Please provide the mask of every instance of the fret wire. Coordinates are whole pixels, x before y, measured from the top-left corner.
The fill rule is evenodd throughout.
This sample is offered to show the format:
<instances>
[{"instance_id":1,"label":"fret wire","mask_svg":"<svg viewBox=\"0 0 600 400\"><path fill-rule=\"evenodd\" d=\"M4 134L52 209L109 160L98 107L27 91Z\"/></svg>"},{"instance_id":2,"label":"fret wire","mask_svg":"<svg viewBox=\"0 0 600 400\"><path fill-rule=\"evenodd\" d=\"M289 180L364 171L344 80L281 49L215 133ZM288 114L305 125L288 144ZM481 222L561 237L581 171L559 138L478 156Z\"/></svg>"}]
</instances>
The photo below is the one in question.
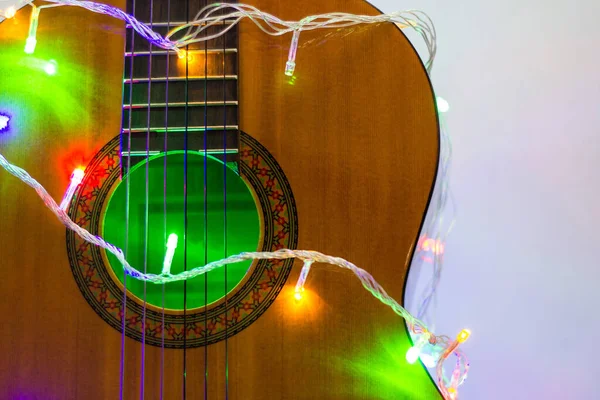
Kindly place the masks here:
<instances>
[{"instance_id":1,"label":"fret wire","mask_svg":"<svg viewBox=\"0 0 600 400\"><path fill-rule=\"evenodd\" d=\"M208 101L208 103L200 102L191 102L187 104L190 106L201 106L206 105L210 106L229 105L238 105L238 101L227 101L223 102L215 101ZM124 105L123 108L126 109L132 109L143 108L147 107L147 104L134 104L130 105ZM149 106L152 107L165 107L168 103L150 103ZM185 105L185 103L172 102L168 104L168 106L175 107L180 107Z\"/></svg>"},{"instance_id":2,"label":"fret wire","mask_svg":"<svg viewBox=\"0 0 600 400\"><path fill-rule=\"evenodd\" d=\"M177 22L171 22L169 26L169 22L154 22L154 27L173 27L180 26L188 23L184 21L179 21ZM234 23L234 19L230 20L224 20L223 22L226 24L230 24ZM193 26L204 26L208 23L194 23ZM126 24L126 28L132 28L131 24ZM139 21L147 24L150 22L144 21Z\"/></svg>"},{"instance_id":3,"label":"fret wire","mask_svg":"<svg viewBox=\"0 0 600 400\"><path fill-rule=\"evenodd\" d=\"M228 125L226 126L188 126L187 129L191 132L199 132L221 130L237 130L239 129L238 125ZM186 126L175 127L170 126L167 130L167 132L186 132ZM123 129L123 132L134 132L132 133L146 132L148 128L133 128L131 129ZM164 128L159 128L151 127L150 130L152 132L164 132Z\"/></svg>"},{"instance_id":4,"label":"fret wire","mask_svg":"<svg viewBox=\"0 0 600 400\"><path fill-rule=\"evenodd\" d=\"M215 54L230 53L237 53L239 49L233 48L227 48L223 49L209 49L207 53L210 54L217 53ZM150 55L150 52L135 52L135 54L126 51L125 56L128 57L142 56L146 56ZM174 54L168 50L164 50L166 51L155 51L151 53L154 55L165 55L170 54L172 57Z\"/></svg>"},{"instance_id":5,"label":"fret wire","mask_svg":"<svg viewBox=\"0 0 600 400\"><path fill-rule=\"evenodd\" d=\"M196 81L214 80L218 80L222 79L222 76L191 76L186 79L186 77L152 77L153 82L160 82L168 80L173 81L184 81L188 80L191 81L198 80ZM132 79L125 79L123 83L127 84L128 83L144 83L148 81L147 79L136 78ZM232 80L237 80L239 75L227 75L225 79Z\"/></svg>"}]
</instances>

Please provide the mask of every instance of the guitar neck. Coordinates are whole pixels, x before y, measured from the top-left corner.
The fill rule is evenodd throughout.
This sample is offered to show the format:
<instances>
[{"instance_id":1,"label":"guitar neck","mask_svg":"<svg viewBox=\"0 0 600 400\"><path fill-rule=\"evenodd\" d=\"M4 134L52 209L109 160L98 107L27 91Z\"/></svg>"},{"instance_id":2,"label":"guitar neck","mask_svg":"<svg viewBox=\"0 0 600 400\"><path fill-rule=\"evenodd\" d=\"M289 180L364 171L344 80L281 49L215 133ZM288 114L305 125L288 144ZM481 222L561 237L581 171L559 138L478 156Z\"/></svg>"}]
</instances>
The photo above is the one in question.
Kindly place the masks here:
<instances>
[{"instance_id":1,"label":"guitar neck","mask_svg":"<svg viewBox=\"0 0 600 400\"><path fill-rule=\"evenodd\" d=\"M189 150L206 152L227 162L237 163L239 147L238 112L238 27L234 27L224 35L204 42L194 43L187 47L186 54L182 57L173 51L168 51L150 44L127 25L126 36L123 91L122 145L122 167L124 173L129 165L133 165L150 155L171 151ZM126 9L163 36L175 27L191 19L202 6L176 0L154 0L150 3L129 0ZM211 26L206 31L207 36L222 30L224 26ZM176 35L185 34L185 30Z\"/></svg>"}]
</instances>

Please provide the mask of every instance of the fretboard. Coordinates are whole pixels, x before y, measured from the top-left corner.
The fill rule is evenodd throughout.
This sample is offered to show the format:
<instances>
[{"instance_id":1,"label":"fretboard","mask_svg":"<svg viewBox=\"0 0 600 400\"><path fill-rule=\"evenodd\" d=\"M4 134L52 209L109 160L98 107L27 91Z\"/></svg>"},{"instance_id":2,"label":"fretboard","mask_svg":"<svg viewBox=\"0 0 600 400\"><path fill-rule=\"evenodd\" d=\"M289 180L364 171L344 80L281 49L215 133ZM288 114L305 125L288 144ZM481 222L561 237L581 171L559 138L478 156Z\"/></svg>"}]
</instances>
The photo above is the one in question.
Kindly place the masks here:
<instances>
[{"instance_id":1,"label":"fretboard","mask_svg":"<svg viewBox=\"0 0 600 400\"><path fill-rule=\"evenodd\" d=\"M128 25L126 31L123 100L122 141L123 173L129 163L133 166L147 156L167 151L185 150L205 152L229 162L236 162L239 146L238 113L238 39L237 26L223 35L211 40L190 45L187 49L187 56L182 58L174 52L151 45ZM205 6L204 2L183 0L136 0L128 0L127 12L151 26L153 30L163 35L175 27L191 20L200 9ZM205 35L217 32L223 27L210 27Z\"/></svg>"}]
</instances>

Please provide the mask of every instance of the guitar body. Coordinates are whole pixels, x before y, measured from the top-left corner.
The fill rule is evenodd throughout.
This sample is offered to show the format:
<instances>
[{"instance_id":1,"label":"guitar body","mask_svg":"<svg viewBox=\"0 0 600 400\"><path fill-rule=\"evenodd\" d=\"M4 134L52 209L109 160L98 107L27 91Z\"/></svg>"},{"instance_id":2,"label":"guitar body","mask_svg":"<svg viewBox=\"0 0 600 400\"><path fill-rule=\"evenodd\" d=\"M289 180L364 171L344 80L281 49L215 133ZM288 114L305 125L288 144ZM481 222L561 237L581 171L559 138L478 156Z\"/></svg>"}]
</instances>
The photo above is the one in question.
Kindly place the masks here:
<instances>
[{"instance_id":1,"label":"guitar body","mask_svg":"<svg viewBox=\"0 0 600 400\"><path fill-rule=\"evenodd\" d=\"M279 174L276 183L287 196L284 245L342 257L367 270L395 299L402 299L406 278L435 178L439 141L434 95L424 67L407 39L395 25L360 26L342 31L302 32L294 79L283 75L291 36L269 37L245 19L239 26L237 102L240 137L240 176L248 183L253 165L247 154L260 153ZM403 320L369 294L351 272L327 265L313 264L301 302L292 296L302 265L301 261L278 266L278 281L255 301L265 303L260 312L235 326L244 304L227 312L238 312L219 338L202 343L209 306L188 312L197 316L198 333L190 329L185 352L175 328L164 347L136 337L136 322L129 321L124 351L124 399L139 398L142 387L146 399L166 398L263 400L278 399L435 399L441 396L423 366L406 364L405 354L410 344ZM2 268L0 313L6 318L0 328L0 399L117 399L120 391L121 333L94 306L78 277L78 239L66 232L30 188L0 170L0 253ZM11 131L0 135L0 152L40 181L55 199L61 199L73 167L87 166L84 184L68 214L78 217L88 189L111 177L90 174L118 147L122 118L124 25L119 21L70 6L42 13L36 56L57 59L60 72L52 78L18 65L26 35L29 10L25 9L0 25L0 91L0 110L11 113ZM334 11L375 15L379 11L362 0L285 2L277 0L254 0L253 6L287 20ZM277 201L267 189L264 202L257 201L260 239L252 251L264 249L266 226ZM108 206L91 207L89 220L101 219ZM216 303L235 302L234 290ZM116 273L105 275L118 287L123 287ZM141 299L131 294L127 304L141 306ZM246 276L237 287L240 291L253 278ZM93 262L108 264L104 254ZM117 189L106 187L107 199ZM233 227L237 221L231 216L226 224ZM147 306L160 315L160 306ZM256 187L251 194L259 200Z\"/></svg>"}]
</instances>

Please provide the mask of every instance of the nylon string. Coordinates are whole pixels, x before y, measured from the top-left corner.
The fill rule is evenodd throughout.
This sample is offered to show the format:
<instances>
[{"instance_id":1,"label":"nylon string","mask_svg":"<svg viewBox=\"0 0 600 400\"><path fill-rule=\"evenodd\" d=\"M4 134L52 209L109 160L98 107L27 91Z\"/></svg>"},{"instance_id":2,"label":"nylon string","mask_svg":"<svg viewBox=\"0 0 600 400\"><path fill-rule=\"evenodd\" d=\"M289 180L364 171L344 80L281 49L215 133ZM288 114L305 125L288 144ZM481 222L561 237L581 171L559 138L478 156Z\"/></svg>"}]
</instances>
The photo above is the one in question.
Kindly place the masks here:
<instances>
[{"instance_id":1,"label":"nylon string","mask_svg":"<svg viewBox=\"0 0 600 400\"><path fill-rule=\"evenodd\" d=\"M135 37L135 31L132 27L131 32L131 50L129 78L129 99L128 122L127 164L127 172L124 177L126 186L125 225L125 245L124 254L127 255L129 247L129 225L130 203L130 187L129 172L131 168L131 133L132 121L133 87L133 72ZM127 274L124 270L123 283L122 314L122 319L120 373L120 400L123 400L124 396L125 360L125 343L126 327L127 305ZM132 0L132 15L135 17L136 1ZM122 142L123 136L121 133L121 150L124 147ZM123 156L121 155L121 161Z\"/></svg>"},{"instance_id":2,"label":"nylon string","mask_svg":"<svg viewBox=\"0 0 600 400\"><path fill-rule=\"evenodd\" d=\"M189 58L188 56L189 46L186 46L185 61L185 85L184 94L185 98L184 115L184 176L184 263L184 271L187 271L188 231L188 201L187 193L188 171L188 125L189 81ZM183 399L186 400L187 396L187 282L184 282L183 287L184 288L183 299L184 320L183 329ZM189 0L186 5L186 22L190 22L189 11Z\"/></svg>"},{"instance_id":3,"label":"nylon string","mask_svg":"<svg viewBox=\"0 0 600 400\"><path fill-rule=\"evenodd\" d=\"M208 195L207 191L208 187L208 173L207 175L208 163L207 161L208 157L208 98L208 42L204 42L204 49L205 53L204 62L204 83L205 87L204 94L204 130L203 134L204 140L204 180L203 184L204 188L204 259L205 265L208 261ZM208 273L204 277L205 281L204 290L204 349L204 399L208 400L208 376L209 372L207 339L208 335L207 326L208 284Z\"/></svg>"},{"instance_id":4,"label":"nylon string","mask_svg":"<svg viewBox=\"0 0 600 400\"><path fill-rule=\"evenodd\" d=\"M167 179L168 127L169 79L170 71L169 66L171 51L167 49L166 62L166 73L165 96L165 132L164 136L163 181L163 222L164 230L163 243L167 243ZM160 400L163 400L164 392L164 377L165 333L165 299L166 283L162 285L162 295L161 300L162 304L161 321L161 345L160 378ZM168 0L167 7L167 31L170 31L170 18L171 0Z\"/></svg>"},{"instance_id":5,"label":"nylon string","mask_svg":"<svg viewBox=\"0 0 600 400\"><path fill-rule=\"evenodd\" d=\"M223 108L224 112L223 127L224 127L223 134L223 192L224 214L223 220L224 228L224 249L223 258L227 257L228 253L227 244L228 244L227 237L227 156L227 110L226 87L226 64L225 60L226 54L226 34L223 37L223 61L222 65L223 71ZM227 318L228 310L228 275L228 266L224 265L224 282L225 304L225 374L225 400L229 400L229 386L228 373L229 369L228 360L228 322ZM223 25L225 25L225 21L223 21Z\"/></svg>"},{"instance_id":6,"label":"nylon string","mask_svg":"<svg viewBox=\"0 0 600 400\"><path fill-rule=\"evenodd\" d=\"M152 73L152 43L149 44L148 69L147 100L146 154L145 177L145 220L144 225L145 229L144 234L144 271L147 272L148 257L149 225L149 172L150 140L151 108L151 95ZM141 358L140 400L143 400L145 396L145 376L146 336L146 322L147 300L147 282L144 282L143 293L143 306L142 323L141 327L142 331ZM154 0L150 0L150 28L153 29L153 6ZM130 108L130 114L133 112Z\"/></svg>"}]
</instances>

